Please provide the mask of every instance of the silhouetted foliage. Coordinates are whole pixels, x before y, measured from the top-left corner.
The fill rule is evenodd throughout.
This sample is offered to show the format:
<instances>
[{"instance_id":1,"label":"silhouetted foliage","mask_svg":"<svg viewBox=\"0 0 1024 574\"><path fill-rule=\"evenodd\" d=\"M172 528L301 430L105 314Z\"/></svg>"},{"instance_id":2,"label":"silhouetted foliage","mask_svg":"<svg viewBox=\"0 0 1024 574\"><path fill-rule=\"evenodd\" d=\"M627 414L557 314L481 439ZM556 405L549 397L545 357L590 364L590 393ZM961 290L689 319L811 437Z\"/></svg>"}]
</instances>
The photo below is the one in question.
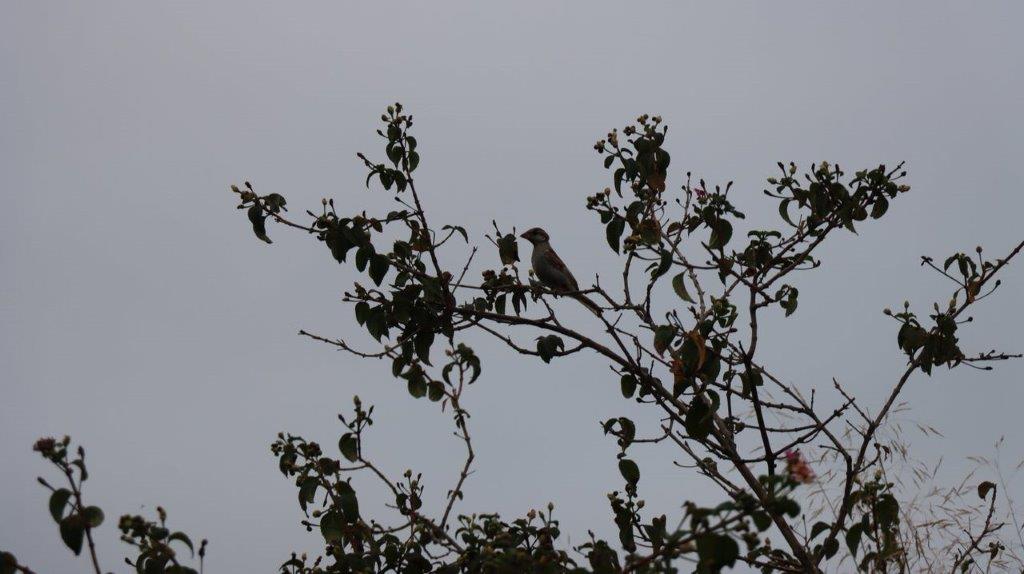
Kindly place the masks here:
<instances>
[{"instance_id":1,"label":"silhouetted foliage","mask_svg":"<svg viewBox=\"0 0 1024 574\"><path fill-rule=\"evenodd\" d=\"M744 215L729 200L732 183L712 187L686 174L685 184L671 188L665 125L659 117L644 116L594 144L611 176L611 186L585 200L623 266L606 274L622 278L616 289L596 280L576 292L555 289L523 268L515 229L503 232L496 221L486 250L480 252L463 226L431 223L415 174L421 159L411 116L397 103L382 116L383 161L359 153L366 170L365 186L393 194L401 208L385 214L339 213L330 198L305 218L291 219L282 194L260 195L249 182L233 188L257 238L269 244L282 225L304 231L326 247L325 260L353 266L369 280L344 293L356 320L380 346L371 351L356 350L343 340L301 332L360 358L384 358L412 397L436 403L451 420L467 455L439 513L424 511L424 477L411 471L390 477L365 447L375 411L355 397L352 412L338 416L344 426L335 448L283 432L271 447L281 473L295 484L303 525L323 538L322 556L293 555L278 567L283 572L514 573L718 572L744 563L764 572L818 572L835 569L901 573L924 568L926 547L914 543L918 527L887 473L897 454L879 435L904 388L918 372L929 376L935 367L977 367L1019 356L993 351L979 353L962 350L957 331L971 320L966 311L1000 286L996 276L1024 246L1024 241L1000 259L957 253L938 266L927 256L921 261L954 285L950 299L927 313L884 310L895 321L896 349L908 358L884 404L868 409L836 381L837 408L819 408L799 386L788 383L758 355L762 315L797 313L800 292L792 282L797 274L818 268L817 250L829 236L867 229L908 192L903 165L870 167L850 174L836 164L821 161L802 174L795 164L780 164L763 193L781 218L777 227L737 232ZM551 505L518 518L456 513L476 456L463 394L487 379L482 360L466 342L465 333L486 333L530 361L597 360L613 367L607 382L626 399L651 407L650 421L616 417L603 422L603 432L616 440L622 488L607 495L617 539L591 538L573 549L560 546L562 532ZM83 451L69 459L69 440L42 439L35 448L65 475L69 486L51 489L50 509L64 543L78 555L87 539L96 572L100 572L90 533L103 523L103 512L83 502L81 488L87 478ZM641 497L644 473L631 452L657 446L693 462L689 469L720 487L723 501L710 507L684 500L678 508L649 508ZM964 572L979 564L995 569L1022 565L998 538L995 482L977 484L979 523L949 541L943 567ZM179 562L192 539L168 529L161 508L156 523L137 516L122 516L118 526L137 556L126 561L140 573L196 572ZM380 481L393 496L389 508L367 509L350 479L358 473ZM563 295L598 304L597 323L560 318L550 302ZM830 503L828 513L811 509L809 487L814 484ZM477 253L488 253L480 281L467 277ZM0 574L29 570L4 553ZM448 269L456 253L464 264ZM206 541L198 551L200 572Z\"/></svg>"}]
</instances>

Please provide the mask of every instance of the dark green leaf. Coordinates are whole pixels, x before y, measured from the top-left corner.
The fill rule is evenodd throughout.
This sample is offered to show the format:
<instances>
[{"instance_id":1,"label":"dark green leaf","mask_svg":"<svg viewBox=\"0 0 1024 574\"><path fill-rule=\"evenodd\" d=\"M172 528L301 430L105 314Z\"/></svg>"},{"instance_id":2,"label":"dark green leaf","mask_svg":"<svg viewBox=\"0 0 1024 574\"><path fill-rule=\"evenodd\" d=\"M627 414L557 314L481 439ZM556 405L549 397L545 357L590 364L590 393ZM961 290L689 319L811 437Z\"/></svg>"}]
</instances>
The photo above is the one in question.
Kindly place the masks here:
<instances>
[{"instance_id":1,"label":"dark green leaf","mask_svg":"<svg viewBox=\"0 0 1024 574\"><path fill-rule=\"evenodd\" d=\"M616 192L621 196L621 186L624 174L625 174L625 168L618 168L614 173L614 187Z\"/></svg>"},{"instance_id":2,"label":"dark green leaf","mask_svg":"<svg viewBox=\"0 0 1024 574\"><path fill-rule=\"evenodd\" d=\"M358 323L362 325L366 322L369 316L370 312L370 307L368 303L364 301L360 301L355 306L355 316Z\"/></svg>"},{"instance_id":3,"label":"dark green leaf","mask_svg":"<svg viewBox=\"0 0 1024 574\"><path fill-rule=\"evenodd\" d=\"M620 239L625 227L626 220L620 216L615 216L609 223L606 228L606 238L608 243L613 250L618 253L620 249Z\"/></svg>"},{"instance_id":4,"label":"dark green leaf","mask_svg":"<svg viewBox=\"0 0 1024 574\"><path fill-rule=\"evenodd\" d=\"M669 325L663 325L656 328L654 339L654 348L659 354L663 354L669 347L676 334L676 327Z\"/></svg>"},{"instance_id":5,"label":"dark green leaf","mask_svg":"<svg viewBox=\"0 0 1024 574\"><path fill-rule=\"evenodd\" d=\"M193 544L189 537L182 532L175 532L170 534L168 538L168 543L173 541L177 541L181 542L187 546L194 557L194 549Z\"/></svg>"},{"instance_id":6,"label":"dark green leaf","mask_svg":"<svg viewBox=\"0 0 1024 574\"><path fill-rule=\"evenodd\" d=\"M374 254L374 248L369 244L361 247L357 250L356 257L356 268L361 272L365 270L371 258Z\"/></svg>"},{"instance_id":7,"label":"dark green leaf","mask_svg":"<svg viewBox=\"0 0 1024 574\"><path fill-rule=\"evenodd\" d=\"M635 377L627 374L622 376L620 380L620 386L622 394L624 398L631 398L635 392L637 385L637 381Z\"/></svg>"},{"instance_id":8,"label":"dark green leaf","mask_svg":"<svg viewBox=\"0 0 1024 574\"><path fill-rule=\"evenodd\" d=\"M83 510L83 515L89 528L95 528L101 525L104 519L104 513L98 506L88 506Z\"/></svg>"},{"instance_id":9,"label":"dark green leaf","mask_svg":"<svg viewBox=\"0 0 1024 574\"><path fill-rule=\"evenodd\" d=\"M754 523L758 530L763 532L768 529L771 525L772 521L770 517L767 513L763 512L754 512L751 516Z\"/></svg>"},{"instance_id":10,"label":"dark green leaf","mask_svg":"<svg viewBox=\"0 0 1024 574\"><path fill-rule=\"evenodd\" d=\"M791 200L787 199L780 202L779 209L779 213L783 220L791 226L796 227L796 224L793 223L789 216L788 211L788 206Z\"/></svg>"},{"instance_id":11,"label":"dark green leaf","mask_svg":"<svg viewBox=\"0 0 1024 574\"><path fill-rule=\"evenodd\" d=\"M265 222L266 218L261 207L257 204L249 208L248 213L248 217L252 225L254 233L258 238L269 244L273 243L267 235Z\"/></svg>"},{"instance_id":12,"label":"dark green leaf","mask_svg":"<svg viewBox=\"0 0 1024 574\"><path fill-rule=\"evenodd\" d=\"M731 224L726 219L715 219L712 224L712 233L709 242L709 247L713 249L719 249L724 248L731 238L733 231Z\"/></svg>"},{"instance_id":13,"label":"dark green leaf","mask_svg":"<svg viewBox=\"0 0 1024 574\"><path fill-rule=\"evenodd\" d=\"M830 558L834 556L838 551L839 547L839 543L837 539L832 537L826 539L823 545L823 551L826 558Z\"/></svg>"},{"instance_id":14,"label":"dark green leaf","mask_svg":"<svg viewBox=\"0 0 1024 574\"><path fill-rule=\"evenodd\" d=\"M549 363L556 353L564 349L564 343L562 339L554 334L537 338L537 352L545 363Z\"/></svg>"},{"instance_id":15,"label":"dark green leaf","mask_svg":"<svg viewBox=\"0 0 1024 574\"><path fill-rule=\"evenodd\" d=\"M673 278L672 283L673 288L678 296L685 301L691 303L695 303L694 299L690 295L687 290L685 284L685 272L681 272Z\"/></svg>"},{"instance_id":16,"label":"dark green leaf","mask_svg":"<svg viewBox=\"0 0 1024 574\"><path fill-rule=\"evenodd\" d=\"M503 265L509 265L519 261L518 246L515 236L512 234L506 234L506 235L498 239L499 256Z\"/></svg>"},{"instance_id":17,"label":"dark green leaf","mask_svg":"<svg viewBox=\"0 0 1024 574\"><path fill-rule=\"evenodd\" d=\"M61 520L59 524L59 529L61 537L66 545L75 555L79 555L82 549L85 532L85 525L83 519L79 516L73 514Z\"/></svg>"},{"instance_id":18,"label":"dark green leaf","mask_svg":"<svg viewBox=\"0 0 1024 574\"><path fill-rule=\"evenodd\" d=\"M4 551L0 551L0 574L16 574L18 566L17 561L13 554Z\"/></svg>"},{"instance_id":19,"label":"dark green leaf","mask_svg":"<svg viewBox=\"0 0 1024 574\"><path fill-rule=\"evenodd\" d=\"M72 494L71 491L65 488L61 488L52 493L49 500L49 511L55 522L60 522L63 518L66 505Z\"/></svg>"},{"instance_id":20,"label":"dark green leaf","mask_svg":"<svg viewBox=\"0 0 1024 574\"><path fill-rule=\"evenodd\" d=\"M663 250L660 255L660 260L658 265L651 274L652 278L652 281L655 280L666 273L671 268L672 260L671 252L667 250Z\"/></svg>"},{"instance_id":21,"label":"dark green leaf","mask_svg":"<svg viewBox=\"0 0 1024 574\"><path fill-rule=\"evenodd\" d=\"M314 501L317 488L318 488L319 484L316 478L308 475L303 481L300 487L298 495L298 499L301 509L305 512L308 504Z\"/></svg>"},{"instance_id":22,"label":"dark green leaf","mask_svg":"<svg viewBox=\"0 0 1024 574\"><path fill-rule=\"evenodd\" d=\"M326 542L333 543L342 541L344 525L341 514L335 510L330 510L321 516L320 523L321 532Z\"/></svg>"},{"instance_id":23,"label":"dark green leaf","mask_svg":"<svg viewBox=\"0 0 1024 574\"><path fill-rule=\"evenodd\" d=\"M872 206L871 215L872 218L877 219L881 218L886 212L889 206L888 200L883 197L878 197L875 201Z\"/></svg>"},{"instance_id":24,"label":"dark green leaf","mask_svg":"<svg viewBox=\"0 0 1024 574\"><path fill-rule=\"evenodd\" d=\"M376 285L380 285L386 275L390 265L388 257L380 254L375 254L371 260L369 270L369 275Z\"/></svg>"},{"instance_id":25,"label":"dark green leaf","mask_svg":"<svg viewBox=\"0 0 1024 574\"><path fill-rule=\"evenodd\" d=\"M631 485L636 485L640 478L640 471L638 466L634 461L624 458L619 460L618 467L623 478Z\"/></svg>"},{"instance_id":26,"label":"dark green leaf","mask_svg":"<svg viewBox=\"0 0 1024 574\"><path fill-rule=\"evenodd\" d=\"M846 543L851 555L856 556L864 530L864 523L858 522L849 528L846 534Z\"/></svg>"},{"instance_id":27,"label":"dark green leaf","mask_svg":"<svg viewBox=\"0 0 1024 574\"><path fill-rule=\"evenodd\" d=\"M359 512L358 501L356 493L352 487L348 482L338 482L339 502L346 522L353 524L357 522L360 516Z\"/></svg>"},{"instance_id":28,"label":"dark green leaf","mask_svg":"<svg viewBox=\"0 0 1024 574\"><path fill-rule=\"evenodd\" d=\"M702 397L698 396L691 402L690 407L686 414L685 421L685 428L690 437L696 440L703 440L709 435L712 429L713 421L713 411L707 401Z\"/></svg>"},{"instance_id":29,"label":"dark green leaf","mask_svg":"<svg viewBox=\"0 0 1024 574\"><path fill-rule=\"evenodd\" d=\"M433 402L436 402L440 400L444 397L444 389L443 384L439 381L431 381L428 385L428 399Z\"/></svg>"},{"instance_id":30,"label":"dark green leaf","mask_svg":"<svg viewBox=\"0 0 1024 574\"><path fill-rule=\"evenodd\" d=\"M991 490L995 489L996 485L992 482L988 481L984 481L978 485L977 490L978 494L981 499L986 499L988 494Z\"/></svg>"},{"instance_id":31,"label":"dark green leaf","mask_svg":"<svg viewBox=\"0 0 1024 574\"><path fill-rule=\"evenodd\" d=\"M810 540L814 539L822 533L831 529L831 525L825 522L819 521L814 524L811 531Z\"/></svg>"},{"instance_id":32,"label":"dark green leaf","mask_svg":"<svg viewBox=\"0 0 1024 574\"><path fill-rule=\"evenodd\" d=\"M704 572L720 572L722 568L732 567L739 556L740 549L736 541L729 536L712 533L698 535L697 542L697 552L700 559L700 566L704 567Z\"/></svg>"},{"instance_id":33,"label":"dark green leaf","mask_svg":"<svg viewBox=\"0 0 1024 574\"><path fill-rule=\"evenodd\" d=\"M464 227L458 226L445 225L441 228L444 230L450 229L460 234L468 244L468 234Z\"/></svg>"},{"instance_id":34,"label":"dark green leaf","mask_svg":"<svg viewBox=\"0 0 1024 574\"><path fill-rule=\"evenodd\" d=\"M339 449L342 455L349 461L354 462L358 459L358 440L355 434L351 433L346 433L339 439Z\"/></svg>"},{"instance_id":35,"label":"dark green leaf","mask_svg":"<svg viewBox=\"0 0 1024 574\"><path fill-rule=\"evenodd\" d=\"M426 331L422 331L415 337L415 350L419 359L428 365L430 365L429 355L431 347L435 338L435 332L427 330Z\"/></svg>"},{"instance_id":36,"label":"dark green leaf","mask_svg":"<svg viewBox=\"0 0 1024 574\"><path fill-rule=\"evenodd\" d=\"M897 525L899 515L899 504L895 498L890 494L880 496L875 506L876 518L879 524L886 528Z\"/></svg>"}]
</instances>

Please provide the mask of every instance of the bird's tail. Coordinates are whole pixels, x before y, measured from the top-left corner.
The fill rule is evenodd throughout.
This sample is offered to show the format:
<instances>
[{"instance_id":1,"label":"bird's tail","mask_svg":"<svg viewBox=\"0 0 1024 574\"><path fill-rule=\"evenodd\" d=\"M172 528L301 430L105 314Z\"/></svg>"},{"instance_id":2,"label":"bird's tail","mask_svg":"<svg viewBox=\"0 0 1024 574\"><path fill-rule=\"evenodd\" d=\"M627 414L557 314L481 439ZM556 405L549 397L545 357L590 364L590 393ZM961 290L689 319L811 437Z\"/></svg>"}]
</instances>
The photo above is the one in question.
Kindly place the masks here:
<instances>
[{"instance_id":1,"label":"bird's tail","mask_svg":"<svg viewBox=\"0 0 1024 574\"><path fill-rule=\"evenodd\" d=\"M572 296L577 300L586 307L597 316L600 317L602 314L602 308L596 303L585 295L581 294L579 294Z\"/></svg>"}]
</instances>

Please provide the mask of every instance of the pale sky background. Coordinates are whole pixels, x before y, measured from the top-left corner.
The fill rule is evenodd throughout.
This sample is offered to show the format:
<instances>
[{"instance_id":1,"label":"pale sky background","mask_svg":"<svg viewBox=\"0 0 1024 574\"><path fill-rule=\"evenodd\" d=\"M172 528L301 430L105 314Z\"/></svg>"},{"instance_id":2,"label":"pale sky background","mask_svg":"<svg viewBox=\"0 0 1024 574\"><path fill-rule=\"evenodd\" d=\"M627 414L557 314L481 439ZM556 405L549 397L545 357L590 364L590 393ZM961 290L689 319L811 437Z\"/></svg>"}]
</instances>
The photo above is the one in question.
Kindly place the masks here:
<instances>
[{"instance_id":1,"label":"pale sky background","mask_svg":"<svg viewBox=\"0 0 1024 574\"><path fill-rule=\"evenodd\" d=\"M1021 3L865 2L826 6L822 3L457 3L125 2L4 2L0 8L0 506L0 544L38 572L82 572L87 566L62 547L36 476L53 473L29 448L37 436L70 434L86 446L92 474L86 497L106 510L109 521L97 533L103 567L122 571L125 548L116 537L116 516L167 506L172 526L211 540L207 572L273 571L293 550L314 549L317 539L300 528L294 486L280 475L267 446L282 429L334 446L341 427L335 417L356 393L379 408L369 447L395 476L408 467L424 472L433 506L451 485L463 450L434 404L411 399L383 362L357 360L295 335L300 327L370 346L338 296L358 275L304 235L271 227L272 247L254 239L227 186L249 178L261 193L280 192L298 214L332 195L344 211L388 207L384 194L365 191L357 150L383 154L373 132L385 106L399 99L414 113L423 161L417 177L435 223L463 224L478 243L495 217L507 227L545 226L579 278L610 269L614 260L584 199L610 181L591 145L609 130L642 113L661 114L669 124L674 187L687 169L713 182L736 181L734 200L755 221L773 221L776 207L759 193L778 161L837 161L852 170L907 159L913 193L900 197L884 220L839 236L822 251L823 269L799 277L800 309L792 319L767 321L763 356L792 382L826 392L834 375L876 409L903 364L892 324L879 311L909 298L923 311L948 295L946 285L918 266L920 254L942 256L982 244L995 257L1023 238L1024 50ZM542 365L481 341L484 375L467 395L479 463L461 510L520 514L555 500L570 543L582 543L587 528L613 532L606 492L620 488L611 438L602 436L598 421L632 412L651 429L656 415L623 400L603 361L580 357ZM1005 464L1014 466L1024 452L1020 416L1022 362L986 374L967 369L914 378L903 396L915 406L910 418L942 429L946 439L914 437L919 458L944 461L944 477L954 483L971 468L967 455L990 455L996 438L1006 434ZM1007 271L1002 292L980 306L961 336L967 349L1022 350L1024 264ZM673 468L674 451L638 449L644 498L671 510L688 497L711 503L721 498L691 473ZM366 480L357 482L367 515L383 498ZM1024 504L1024 483L1012 479L1011 490Z\"/></svg>"}]
</instances>

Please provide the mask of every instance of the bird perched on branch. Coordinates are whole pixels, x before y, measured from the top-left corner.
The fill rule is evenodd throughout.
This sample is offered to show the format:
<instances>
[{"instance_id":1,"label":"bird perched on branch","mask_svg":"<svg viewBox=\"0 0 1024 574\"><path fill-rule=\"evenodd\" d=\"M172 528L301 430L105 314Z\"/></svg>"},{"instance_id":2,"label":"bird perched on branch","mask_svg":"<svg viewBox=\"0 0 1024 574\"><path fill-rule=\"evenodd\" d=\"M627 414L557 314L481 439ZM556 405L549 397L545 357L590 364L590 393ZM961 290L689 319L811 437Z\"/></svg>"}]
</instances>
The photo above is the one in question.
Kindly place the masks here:
<instances>
[{"instance_id":1,"label":"bird perched on branch","mask_svg":"<svg viewBox=\"0 0 1024 574\"><path fill-rule=\"evenodd\" d=\"M601 316L601 307L585 295L579 292L579 287L576 280L565 264L550 245L550 237L543 229L536 227L523 232L520 236L530 242L533 246L531 261L533 271L543 285L558 293L563 293L578 300L596 315Z\"/></svg>"}]
</instances>

